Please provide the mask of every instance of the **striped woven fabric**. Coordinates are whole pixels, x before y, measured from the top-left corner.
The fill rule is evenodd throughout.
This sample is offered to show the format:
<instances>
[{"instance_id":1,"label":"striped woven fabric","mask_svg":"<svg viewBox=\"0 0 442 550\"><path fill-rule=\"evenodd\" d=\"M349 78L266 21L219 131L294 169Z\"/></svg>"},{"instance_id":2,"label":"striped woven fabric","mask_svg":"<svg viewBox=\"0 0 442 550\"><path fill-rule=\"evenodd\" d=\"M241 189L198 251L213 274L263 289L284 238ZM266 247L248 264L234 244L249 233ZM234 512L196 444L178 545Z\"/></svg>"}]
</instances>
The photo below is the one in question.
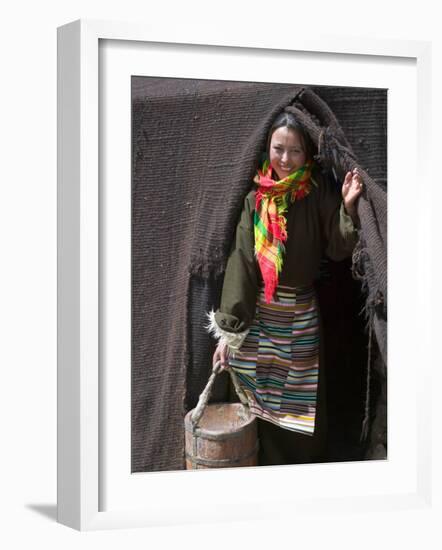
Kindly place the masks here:
<instances>
[{"instance_id":1,"label":"striped woven fabric","mask_svg":"<svg viewBox=\"0 0 442 550\"><path fill-rule=\"evenodd\" d=\"M318 381L319 353L319 321L316 297L312 286L296 287L278 286L274 296L270 303L266 303L263 288L258 296L255 318L240 350L229 358L229 364L233 369L248 399L251 412L258 417L278 425L283 428L310 435L314 433Z\"/></svg>"}]
</instances>

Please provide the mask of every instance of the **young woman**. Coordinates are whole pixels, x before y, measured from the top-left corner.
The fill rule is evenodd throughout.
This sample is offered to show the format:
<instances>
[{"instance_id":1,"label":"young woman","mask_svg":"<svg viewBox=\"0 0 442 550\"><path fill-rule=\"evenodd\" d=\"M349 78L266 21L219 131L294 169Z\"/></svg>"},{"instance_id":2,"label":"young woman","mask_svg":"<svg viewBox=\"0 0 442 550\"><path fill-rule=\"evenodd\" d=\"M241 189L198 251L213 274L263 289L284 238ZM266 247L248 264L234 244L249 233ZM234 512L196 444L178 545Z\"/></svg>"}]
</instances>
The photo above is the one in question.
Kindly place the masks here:
<instances>
[{"instance_id":1,"label":"young woman","mask_svg":"<svg viewBox=\"0 0 442 550\"><path fill-rule=\"evenodd\" d=\"M247 397L251 411L258 419L258 433L260 441L260 464L289 464L321 460L325 441L325 405L323 365L321 359L321 331L318 307L313 283L318 273L320 261L324 253L335 261L350 256L357 239L356 222L356 203L364 185L357 170L347 173L343 182L341 196L323 176L314 161L315 149L307 133L291 113L282 112L275 120L268 134L266 159L254 178L255 187L246 197L227 264L219 310L210 314L210 330L219 340L213 360L233 370Z\"/></svg>"}]
</instances>

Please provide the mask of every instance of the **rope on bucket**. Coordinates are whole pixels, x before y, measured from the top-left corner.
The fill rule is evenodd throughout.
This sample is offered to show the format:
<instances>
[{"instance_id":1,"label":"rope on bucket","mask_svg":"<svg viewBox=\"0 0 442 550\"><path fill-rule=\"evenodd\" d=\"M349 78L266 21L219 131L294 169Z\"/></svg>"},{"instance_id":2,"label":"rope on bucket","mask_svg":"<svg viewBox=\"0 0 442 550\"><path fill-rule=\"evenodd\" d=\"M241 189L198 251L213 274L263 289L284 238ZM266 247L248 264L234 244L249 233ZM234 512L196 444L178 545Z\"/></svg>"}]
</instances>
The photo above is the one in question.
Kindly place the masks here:
<instances>
[{"instance_id":1,"label":"rope on bucket","mask_svg":"<svg viewBox=\"0 0 442 550\"><path fill-rule=\"evenodd\" d=\"M197 405L193 411L190 418L193 430L195 429L204 412L209 400L212 389L216 376L223 370L221 361L217 361L213 367L211 375L203 391L200 395ZM228 369L233 384L236 392L243 406L248 408L248 401L246 396L241 388L236 376L232 369Z\"/></svg>"}]
</instances>

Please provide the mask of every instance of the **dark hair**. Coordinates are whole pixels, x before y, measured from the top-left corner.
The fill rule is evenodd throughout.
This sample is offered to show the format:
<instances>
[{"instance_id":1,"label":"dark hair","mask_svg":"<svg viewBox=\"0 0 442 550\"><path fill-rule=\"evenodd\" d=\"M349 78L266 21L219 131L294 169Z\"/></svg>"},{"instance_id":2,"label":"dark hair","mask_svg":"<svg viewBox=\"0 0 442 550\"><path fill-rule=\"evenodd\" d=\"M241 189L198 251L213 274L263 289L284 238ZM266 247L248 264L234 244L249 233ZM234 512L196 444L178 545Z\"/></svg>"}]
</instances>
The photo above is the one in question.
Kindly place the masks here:
<instances>
[{"instance_id":1,"label":"dark hair","mask_svg":"<svg viewBox=\"0 0 442 550\"><path fill-rule=\"evenodd\" d=\"M271 138L274 132L279 128L286 127L293 130L299 134L304 150L306 154L307 160L312 160L316 153L316 148L310 137L302 124L298 121L294 115L283 111L275 119L269 131L266 146L266 152L269 157L270 146Z\"/></svg>"}]
</instances>

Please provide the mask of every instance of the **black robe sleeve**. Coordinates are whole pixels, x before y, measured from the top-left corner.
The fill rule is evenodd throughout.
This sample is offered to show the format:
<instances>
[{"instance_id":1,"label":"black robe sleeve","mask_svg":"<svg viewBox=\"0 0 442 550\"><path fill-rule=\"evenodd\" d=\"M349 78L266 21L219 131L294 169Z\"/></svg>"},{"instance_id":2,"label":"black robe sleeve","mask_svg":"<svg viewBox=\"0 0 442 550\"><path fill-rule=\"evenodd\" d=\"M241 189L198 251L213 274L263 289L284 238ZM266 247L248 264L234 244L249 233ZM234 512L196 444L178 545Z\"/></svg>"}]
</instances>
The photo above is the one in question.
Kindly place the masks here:
<instances>
[{"instance_id":1,"label":"black robe sleeve","mask_svg":"<svg viewBox=\"0 0 442 550\"><path fill-rule=\"evenodd\" d=\"M209 313L210 323L209 329L215 337L223 339L231 349L239 349L245 337L254 318L258 288L258 267L254 253L254 216L255 192L253 191L246 196L240 218L237 225L233 243L226 267L219 310Z\"/></svg>"},{"instance_id":2,"label":"black robe sleeve","mask_svg":"<svg viewBox=\"0 0 442 550\"><path fill-rule=\"evenodd\" d=\"M346 212L342 198L336 189L329 183L320 185L319 204L321 221L325 242L325 254L331 259L335 261L340 261L350 256L357 241L358 236L356 227L351 217Z\"/></svg>"}]
</instances>

